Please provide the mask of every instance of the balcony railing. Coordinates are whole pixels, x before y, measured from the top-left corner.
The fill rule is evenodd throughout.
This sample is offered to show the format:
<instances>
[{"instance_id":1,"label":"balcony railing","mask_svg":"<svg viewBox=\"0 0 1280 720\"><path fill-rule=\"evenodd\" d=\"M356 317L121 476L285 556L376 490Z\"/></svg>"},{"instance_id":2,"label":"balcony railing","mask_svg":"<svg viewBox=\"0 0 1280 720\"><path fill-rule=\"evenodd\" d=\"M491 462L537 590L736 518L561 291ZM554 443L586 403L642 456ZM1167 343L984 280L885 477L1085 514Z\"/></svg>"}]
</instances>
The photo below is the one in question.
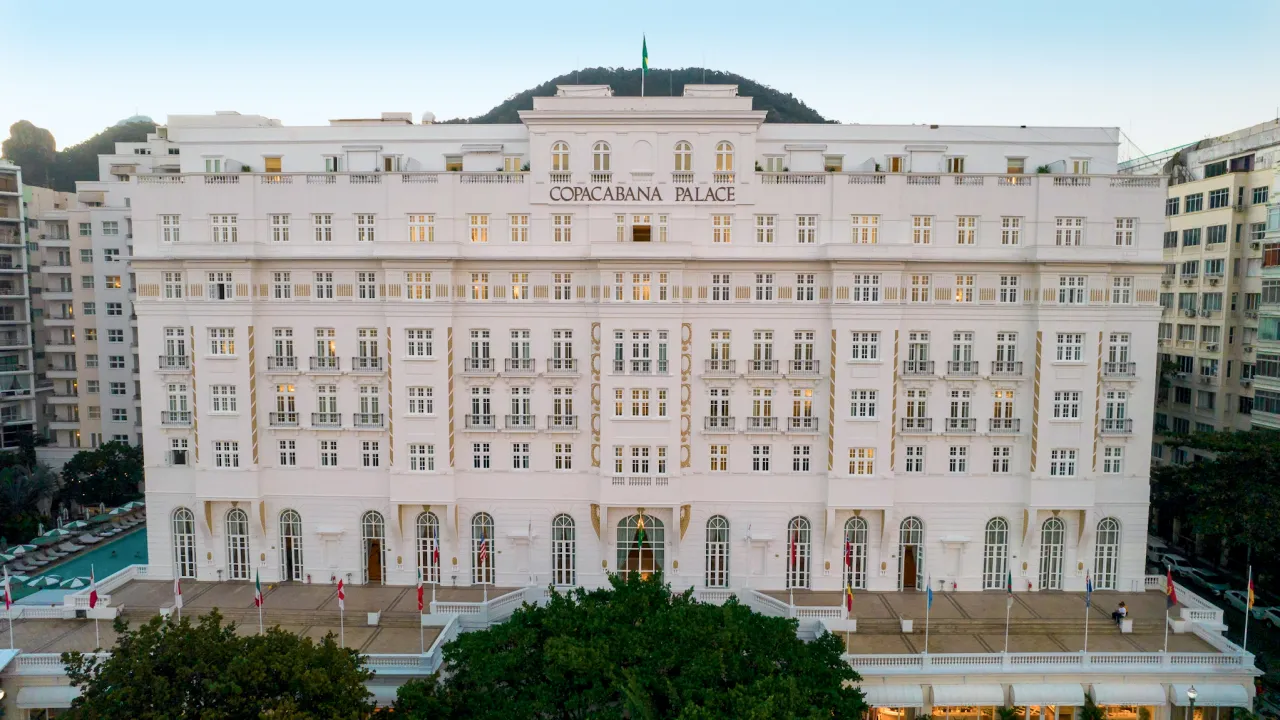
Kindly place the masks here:
<instances>
[{"instance_id":1,"label":"balcony railing","mask_svg":"<svg viewBox=\"0 0 1280 720\"><path fill-rule=\"evenodd\" d=\"M299 417L297 412L269 412L269 425L273 427L297 427L299 424Z\"/></svg>"},{"instance_id":2,"label":"balcony railing","mask_svg":"<svg viewBox=\"0 0 1280 720\"><path fill-rule=\"evenodd\" d=\"M732 416L706 416L704 419L704 429L708 432L735 432L736 428L735 418Z\"/></svg>"},{"instance_id":3,"label":"balcony railing","mask_svg":"<svg viewBox=\"0 0 1280 720\"><path fill-rule=\"evenodd\" d=\"M357 428L366 428L379 429L384 426L384 414L380 413L353 413L353 425Z\"/></svg>"},{"instance_id":4,"label":"balcony railing","mask_svg":"<svg viewBox=\"0 0 1280 720\"><path fill-rule=\"evenodd\" d=\"M162 370L186 370L189 366L189 357L186 355L161 355L159 358L159 368Z\"/></svg>"},{"instance_id":5,"label":"balcony railing","mask_svg":"<svg viewBox=\"0 0 1280 720\"><path fill-rule=\"evenodd\" d=\"M819 418L814 416L795 416L789 418L788 431L795 433L814 433L818 432L820 424Z\"/></svg>"},{"instance_id":6,"label":"balcony railing","mask_svg":"<svg viewBox=\"0 0 1280 720\"><path fill-rule=\"evenodd\" d=\"M733 172L718 171L713 173L713 183L718 184L732 184L735 180L735 173Z\"/></svg>"},{"instance_id":7,"label":"balcony railing","mask_svg":"<svg viewBox=\"0 0 1280 720\"><path fill-rule=\"evenodd\" d=\"M747 362L747 375L755 377L764 377L777 376L779 373L778 361L773 359L749 359Z\"/></svg>"},{"instance_id":8,"label":"balcony railing","mask_svg":"<svg viewBox=\"0 0 1280 720\"><path fill-rule=\"evenodd\" d=\"M976 420L973 418L957 417L950 417L946 419L946 431L950 433L970 433L976 431Z\"/></svg>"},{"instance_id":9,"label":"balcony railing","mask_svg":"<svg viewBox=\"0 0 1280 720\"><path fill-rule=\"evenodd\" d=\"M978 361L957 361L953 360L947 362L947 374L950 376L976 376L978 373Z\"/></svg>"},{"instance_id":10,"label":"balcony railing","mask_svg":"<svg viewBox=\"0 0 1280 720\"><path fill-rule=\"evenodd\" d=\"M342 426L340 413L332 412L320 412L311 414L311 423L312 427L321 428L339 428Z\"/></svg>"},{"instance_id":11,"label":"balcony railing","mask_svg":"<svg viewBox=\"0 0 1280 720\"><path fill-rule=\"evenodd\" d=\"M712 376L725 376L736 375L736 361L731 359L709 359L705 361L705 375Z\"/></svg>"},{"instance_id":12,"label":"balcony railing","mask_svg":"<svg viewBox=\"0 0 1280 720\"><path fill-rule=\"evenodd\" d=\"M1000 376L1004 377L1019 376L1023 374L1022 361L993 361L991 365L991 372L992 376Z\"/></svg>"},{"instance_id":13,"label":"balcony railing","mask_svg":"<svg viewBox=\"0 0 1280 720\"><path fill-rule=\"evenodd\" d=\"M547 373L560 373L569 374L578 372L578 360L575 358L551 358L547 360Z\"/></svg>"},{"instance_id":14,"label":"balcony railing","mask_svg":"<svg viewBox=\"0 0 1280 720\"><path fill-rule=\"evenodd\" d=\"M789 374L799 376L816 376L820 374L820 360L812 359L792 359L790 362L790 369Z\"/></svg>"},{"instance_id":15,"label":"balcony railing","mask_svg":"<svg viewBox=\"0 0 1280 720\"><path fill-rule=\"evenodd\" d=\"M902 432L906 433L932 432L932 418L902 418Z\"/></svg>"},{"instance_id":16,"label":"balcony railing","mask_svg":"<svg viewBox=\"0 0 1280 720\"><path fill-rule=\"evenodd\" d=\"M355 356L351 358L351 364L352 372L361 373L373 373L382 372L384 368L383 362L383 358L379 356Z\"/></svg>"},{"instance_id":17,"label":"balcony railing","mask_svg":"<svg viewBox=\"0 0 1280 720\"><path fill-rule=\"evenodd\" d=\"M297 371L297 356L268 356L268 371Z\"/></svg>"},{"instance_id":18,"label":"balcony railing","mask_svg":"<svg viewBox=\"0 0 1280 720\"><path fill-rule=\"evenodd\" d=\"M916 376L929 375L934 375L934 361L914 360L907 360L903 362L903 374Z\"/></svg>"},{"instance_id":19,"label":"balcony railing","mask_svg":"<svg viewBox=\"0 0 1280 720\"><path fill-rule=\"evenodd\" d=\"M1002 434L1009 433L1018 433L1020 430L1020 419L1014 418L991 418L989 421L989 432Z\"/></svg>"},{"instance_id":20,"label":"balcony railing","mask_svg":"<svg viewBox=\"0 0 1280 720\"><path fill-rule=\"evenodd\" d=\"M485 357L464 357L463 374L486 374L495 372L495 367L493 358Z\"/></svg>"},{"instance_id":21,"label":"balcony railing","mask_svg":"<svg viewBox=\"0 0 1280 720\"><path fill-rule=\"evenodd\" d=\"M674 184L690 184L694 182L694 172L677 171L672 173L672 177L671 182Z\"/></svg>"},{"instance_id":22,"label":"balcony railing","mask_svg":"<svg viewBox=\"0 0 1280 720\"><path fill-rule=\"evenodd\" d=\"M161 424L165 426L190 426L192 423L192 411L175 411L167 410L162 412Z\"/></svg>"},{"instance_id":23,"label":"balcony railing","mask_svg":"<svg viewBox=\"0 0 1280 720\"><path fill-rule=\"evenodd\" d=\"M547 415L547 428L551 431L576 431L578 428L578 416L572 414L568 415Z\"/></svg>"},{"instance_id":24,"label":"balcony railing","mask_svg":"<svg viewBox=\"0 0 1280 720\"><path fill-rule=\"evenodd\" d=\"M668 476L611 476L611 485L616 486L646 487L653 486L667 486L670 480Z\"/></svg>"},{"instance_id":25,"label":"balcony railing","mask_svg":"<svg viewBox=\"0 0 1280 720\"><path fill-rule=\"evenodd\" d=\"M1103 367L1104 371L1104 376L1111 377L1136 377L1136 362L1105 362Z\"/></svg>"},{"instance_id":26,"label":"balcony railing","mask_svg":"<svg viewBox=\"0 0 1280 720\"><path fill-rule=\"evenodd\" d=\"M549 179L551 183L566 184L572 182L572 173L567 171L553 171L549 173Z\"/></svg>"},{"instance_id":27,"label":"balcony railing","mask_svg":"<svg viewBox=\"0 0 1280 720\"><path fill-rule=\"evenodd\" d=\"M532 431L536 429L534 416L530 414L517 414L515 415L509 414L505 416L505 429L511 431Z\"/></svg>"},{"instance_id":28,"label":"balcony railing","mask_svg":"<svg viewBox=\"0 0 1280 720\"><path fill-rule=\"evenodd\" d=\"M536 361L532 358L506 358L504 362L505 372L511 374L532 374L536 372Z\"/></svg>"},{"instance_id":29,"label":"balcony railing","mask_svg":"<svg viewBox=\"0 0 1280 720\"><path fill-rule=\"evenodd\" d=\"M332 371L337 372L340 368L340 362L338 356L312 356L310 359L310 369L313 371Z\"/></svg>"},{"instance_id":30,"label":"balcony railing","mask_svg":"<svg viewBox=\"0 0 1280 720\"><path fill-rule=\"evenodd\" d=\"M464 416L464 428L470 430L495 430L495 415L491 414L468 414Z\"/></svg>"},{"instance_id":31,"label":"balcony railing","mask_svg":"<svg viewBox=\"0 0 1280 720\"><path fill-rule=\"evenodd\" d=\"M594 171L590 173L590 182L593 184L610 184L612 181L612 172L608 171Z\"/></svg>"},{"instance_id":32,"label":"balcony railing","mask_svg":"<svg viewBox=\"0 0 1280 720\"><path fill-rule=\"evenodd\" d=\"M1133 422L1131 418L1104 418L1102 421L1101 433L1109 435L1120 435L1131 434Z\"/></svg>"},{"instance_id":33,"label":"balcony railing","mask_svg":"<svg viewBox=\"0 0 1280 720\"><path fill-rule=\"evenodd\" d=\"M747 421L747 428L749 432L778 432L778 417L748 416Z\"/></svg>"}]
</instances>

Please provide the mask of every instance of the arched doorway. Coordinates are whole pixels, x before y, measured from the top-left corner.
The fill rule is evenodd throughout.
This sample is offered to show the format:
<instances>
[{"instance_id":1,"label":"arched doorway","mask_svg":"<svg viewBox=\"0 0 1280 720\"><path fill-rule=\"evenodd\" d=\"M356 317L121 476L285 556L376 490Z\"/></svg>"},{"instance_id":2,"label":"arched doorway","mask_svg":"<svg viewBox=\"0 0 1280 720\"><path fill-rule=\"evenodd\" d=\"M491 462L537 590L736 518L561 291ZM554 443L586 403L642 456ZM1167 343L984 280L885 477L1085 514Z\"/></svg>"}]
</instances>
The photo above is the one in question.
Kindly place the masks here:
<instances>
[{"instance_id":1,"label":"arched doorway","mask_svg":"<svg viewBox=\"0 0 1280 720\"><path fill-rule=\"evenodd\" d=\"M1065 550L1065 523L1061 518L1051 517L1043 523L1041 533L1041 546L1039 580L1039 589L1050 590L1062 590L1063 565Z\"/></svg>"},{"instance_id":2,"label":"arched doorway","mask_svg":"<svg viewBox=\"0 0 1280 720\"><path fill-rule=\"evenodd\" d=\"M923 522L915 516L904 519L900 525L899 560L899 567L900 587L904 590L924 590L924 529Z\"/></svg>"},{"instance_id":3,"label":"arched doorway","mask_svg":"<svg viewBox=\"0 0 1280 720\"><path fill-rule=\"evenodd\" d=\"M385 580L385 523L382 514L373 510L364 514L361 521L362 533L362 546L363 580L364 584L383 584Z\"/></svg>"},{"instance_id":4,"label":"arched doorway","mask_svg":"<svg viewBox=\"0 0 1280 720\"><path fill-rule=\"evenodd\" d=\"M566 514L559 514L552 520L552 567L553 583L558 586L571 586L576 584L576 528L572 517Z\"/></svg>"},{"instance_id":5,"label":"arched doorway","mask_svg":"<svg viewBox=\"0 0 1280 720\"><path fill-rule=\"evenodd\" d=\"M705 569L704 585L709 588L727 588L729 584L729 576L730 528L728 520L722 516L716 515L708 520L706 528Z\"/></svg>"},{"instance_id":6,"label":"arched doorway","mask_svg":"<svg viewBox=\"0 0 1280 720\"><path fill-rule=\"evenodd\" d=\"M1106 590L1115 590L1118 586L1118 566L1120 546L1120 522L1114 518L1104 518L1097 525L1093 579L1095 589Z\"/></svg>"},{"instance_id":7,"label":"arched doorway","mask_svg":"<svg viewBox=\"0 0 1280 720\"><path fill-rule=\"evenodd\" d=\"M249 537L249 526L248 515L244 510L236 508L228 512L226 516L227 556L227 577L231 580L248 580L250 576Z\"/></svg>"},{"instance_id":8,"label":"arched doorway","mask_svg":"<svg viewBox=\"0 0 1280 720\"><path fill-rule=\"evenodd\" d=\"M418 558L418 569L424 583L440 583L440 566L438 554L439 544L439 521L435 514L431 512L419 513L416 522L416 527Z\"/></svg>"},{"instance_id":9,"label":"arched doorway","mask_svg":"<svg viewBox=\"0 0 1280 720\"><path fill-rule=\"evenodd\" d=\"M472 521L472 545L471 549L472 565L472 584L495 584L494 552L494 521L489 514L481 512L474 515Z\"/></svg>"},{"instance_id":10,"label":"arched doorway","mask_svg":"<svg viewBox=\"0 0 1280 720\"><path fill-rule=\"evenodd\" d=\"M279 521L280 529L280 576L282 581L300 581L304 580L301 519L299 513L291 509L286 509L280 515Z\"/></svg>"},{"instance_id":11,"label":"arched doorway","mask_svg":"<svg viewBox=\"0 0 1280 720\"><path fill-rule=\"evenodd\" d=\"M855 589L866 589L867 540L868 530L866 520L860 517L852 517L846 521L844 529L844 542L842 563L843 571L843 587L851 587Z\"/></svg>"},{"instance_id":12,"label":"arched doorway","mask_svg":"<svg viewBox=\"0 0 1280 720\"><path fill-rule=\"evenodd\" d=\"M811 534L811 526L808 519L800 515L791 519L788 526L787 543L787 565L786 588L810 588Z\"/></svg>"},{"instance_id":13,"label":"arched doorway","mask_svg":"<svg viewBox=\"0 0 1280 720\"><path fill-rule=\"evenodd\" d=\"M983 589L1004 589L1006 584L1008 569L1009 550L1008 543L1009 534L1007 521L1003 518L991 518L986 525L984 541L983 572Z\"/></svg>"},{"instance_id":14,"label":"arched doorway","mask_svg":"<svg viewBox=\"0 0 1280 720\"><path fill-rule=\"evenodd\" d=\"M175 575L180 578L196 578L195 521L193 511L181 506L173 512L172 523Z\"/></svg>"},{"instance_id":15,"label":"arched doorway","mask_svg":"<svg viewBox=\"0 0 1280 720\"><path fill-rule=\"evenodd\" d=\"M620 573L638 572L644 578L664 569L665 553L665 530L662 521L648 514L642 515L637 514L624 518L617 527L617 566Z\"/></svg>"}]
</instances>

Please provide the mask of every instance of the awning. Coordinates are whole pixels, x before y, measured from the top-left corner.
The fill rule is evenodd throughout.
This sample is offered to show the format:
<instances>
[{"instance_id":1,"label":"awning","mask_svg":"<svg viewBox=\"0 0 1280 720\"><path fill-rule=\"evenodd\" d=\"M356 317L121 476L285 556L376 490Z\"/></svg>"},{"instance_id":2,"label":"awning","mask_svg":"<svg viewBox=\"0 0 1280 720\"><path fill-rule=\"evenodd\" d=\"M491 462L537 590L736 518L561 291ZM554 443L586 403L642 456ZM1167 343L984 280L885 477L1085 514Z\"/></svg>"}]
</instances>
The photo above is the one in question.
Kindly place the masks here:
<instances>
[{"instance_id":1,"label":"awning","mask_svg":"<svg viewBox=\"0 0 1280 720\"><path fill-rule=\"evenodd\" d=\"M96 191L82 190L78 192L77 198L80 202L87 203L97 203L102 204L105 200L105 191Z\"/></svg>"},{"instance_id":2,"label":"awning","mask_svg":"<svg viewBox=\"0 0 1280 720\"><path fill-rule=\"evenodd\" d=\"M1194 686L1197 693L1196 704L1200 706L1235 707L1249 707L1249 696L1248 691L1243 685L1233 684L1203 684ZM1171 684L1172 703L1176 706L1185 707L1189 705L1187 692L1191 685L1183 684Z\"/></svg>"},{"instance_id":3,"label":"awning","mask_svg":"<svg viewBox=\"0 0 1280 720\"><path fill-rule=\"evenodd\" d=\"M903 685L867 685L861 687L865 694L865 701L869 707L901 707L924 708L923 688L919 685Z\"/></svg>"},{"instance_id":4,"label":"awning","mask_svg":"<svg viewBox=\"0 0 1280 720\"><path fill-rule=\"evenodd\" d=\"M1002 685L965 684L961 685L936 685L932 686L934 706L994 706L1003 707L1005 703L1005 695Z\"/></svg>"},{"instance_id":5,"label":"awning","mask_svg":"<svg viewBox=\"0 0 1280 720\"><path fill-rule=\"evenodd\" d=\"M1012 705L1017 706L1041 706L1045 705L1066 706L1081 706L1085 705L1083 686L1077 683L1067 684L1015 684L1011 686L1012 692Z\"/></svg>"},{"instance_id":6,"label":"awning","mask_svg":"<svg viewBox=\"0 0 1280 720\"><path fill-rule=\"evenodd\" d=\"M70 708L73 700L81 694L79 688L75 686L33 686L35 687L20 687L17 698L17 706L22 709L59 708Z\"/></svg>"},{"instance_id":7,"label":"awning","mask_svg":"<svg viewBox=\"0 0 1280 720\"><path fill-rule=\"evenodd\" d=\"M372 699L378 706L385 707L390 707L396 702L398 686L382 685L365 685L366 689L371 693Z\"/></svg>"},{"instance_id":8,"label":"awning","mask_svg":"<svg viewBox=\"0 0 1280 720\"><path fill-rule=\"evenodd\" d=\"M1096 704L1102 706L1154 705L1158 706L1166 704L1166 692L1163 686L1159 684L1148 684L1134 683L1132 684L1093 684L1092 689L1092 694Z\"/></svg>"}]
</instances>

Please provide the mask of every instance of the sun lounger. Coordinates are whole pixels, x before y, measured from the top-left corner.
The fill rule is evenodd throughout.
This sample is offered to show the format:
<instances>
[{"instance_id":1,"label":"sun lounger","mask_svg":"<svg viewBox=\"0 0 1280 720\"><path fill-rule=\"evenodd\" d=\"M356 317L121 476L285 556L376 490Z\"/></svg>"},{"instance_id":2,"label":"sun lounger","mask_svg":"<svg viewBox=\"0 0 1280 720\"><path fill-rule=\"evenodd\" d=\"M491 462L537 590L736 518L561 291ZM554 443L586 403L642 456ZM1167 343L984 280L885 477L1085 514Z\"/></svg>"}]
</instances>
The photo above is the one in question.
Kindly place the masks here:
<instances>
[{"instance_id":1,"label":"sun lounger","mask_svg":"<svg viewBox=\"0 0 1280 720\"><path fill-rule=\"evenodd\" d=\"M95 536L87 533L80 536L75 541L79 543L89 544L93 544L101 541L101 538Z\"/></svg>"},{"instance_id":2,"label":"sun lounger","mask_svg":"<svg viewBox=\"0 0 1280 720\"><path fill-rule=\"evenodd\" d=\"M49 564L50 561L33 557L29 557L24 561L29 565L34 567L40 567Z\"/></svg>"},{"instance_id":3,"label":"sun lounger","mask_svg":"<svg viewBox=\"0 0 1280 720\"><path fill-rule=\"evenodd\" d=\"M9 567L13 570L25 573L35 569L35 567L28 564L23 560L19 560Z\"/></svg>"},{"instance_id":4,"label":"sun lounger","mask_svg":"<svg viewBox=\"0 0 1280 720\"><path fill-rule=\"evenodd\" d=\"M67 542L59 545L59 550L69 553L79 552L79 551L84 549L84 546L76 544L72 542Z\"/></svg>"}]
</instances>

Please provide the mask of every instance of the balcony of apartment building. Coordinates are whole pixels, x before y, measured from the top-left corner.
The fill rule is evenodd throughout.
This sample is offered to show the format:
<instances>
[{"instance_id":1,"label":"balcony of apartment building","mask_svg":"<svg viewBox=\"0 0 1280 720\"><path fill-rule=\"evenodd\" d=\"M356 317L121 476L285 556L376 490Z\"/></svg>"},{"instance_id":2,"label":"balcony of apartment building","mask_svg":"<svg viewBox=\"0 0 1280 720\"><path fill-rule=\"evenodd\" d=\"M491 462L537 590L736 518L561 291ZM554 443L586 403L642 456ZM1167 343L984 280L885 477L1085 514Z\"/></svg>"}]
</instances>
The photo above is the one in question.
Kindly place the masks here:
<instances>
[{"instance_id":1,"label":"balcony of apartment building","mask_svg":"<svg viewBox=\"0 0 1280 720\"><path fill-rule=\"evenodd\" d=\"M6 248L0 242L0 277L5 277L15 275L24 275L29 270L26 260L26 254L23 250ZM3 229L0 229L0 237L3 237ZM48 267L47 263L44 267Z\"/></svg>"},{"instance_id":2,"label":"balcony of apartment building","mask_svg":"<svg viewBox=\"0 0 1280 720\"><path fill-rule=\"evenodd\" d=\"M16 277L0 277L0 300L11 299L21 299L25 298L27 294L26 282L24 276L18 276ZM70 299L70 295L65 299Z\"/></svg>"},{"instance_id":3,"label":"balcony of apartment building","mask_svg":"<svg viewBox=\"0 0 1280 720\"><path fill-rule=\"evenodd\" d=\"M59 354L57 357L49 358L45 366L46 377L53 379L64 379L75 380L78 376L78 368L75 354Z\"/></svg>"},{"instance_id":4,"label":"balcony of apartment building","mask_svg":"<svg viewBox=\"0 0 1280 720\"><path fill-rule=\"evenodd\" d=\"M16 197L19 193L19 189L16 176L11 174L0 175L0 196L12 196Z\"/></svg>"},{"instance_id":5,"label":"balcony of apartment building","mask_svg":"<svg viewBox=\"0 0 1280 720\"><path fill-rule=\"evenodd\" d=\"M158 356L158 368L160 372L186 374L190 369L190 359L188 355L184 354L178 354L174 355L162 355ZM268 367L270 370L270 363Z\"/></svg>"},{"instance_id":6,"label":"balcony of apartment building","mask_svg":"<svg viewBox=\"0 0 1280 720\"><path fill-rule=\"evenodd\" d=\"M578 362L577 358L559 357L556 358L551 358L546 361L546 372L548 375L569 376L579 375Z\"/></svg>"},{"instance_id":7,"label":"balcony of apartment building","mask_svg":"<svg viewBox=\"0 0 1280 720\"><path fill-rule=\"evenodd\" d=\"M669 361L664 358L633 358L629 360L615 358L612 362L612 375L667 375L669 371ZM757 361L767 363L759 367L773 367L772 373L762 371L762 375L777 375L777 361Z\"/></svg>"},{"instance_id":8,"label":"balcony of apartment building","mask_svg":"<svg viewBox=\"0 0 1280 720\"><path fill-rule=\"evenodd\" d=\"M547 430L551 432L574 432L578 431L578 416L575 414L554 414L546 416Z\"/></svg>"},{"instance_id":9,"label":"balcony of apartment building","mask_svg":"<svg viewBox=\"0 0 1280 720\"><path fill-rule=\"evenodd\" d=\"M72 379L59 379L51 381L51 391L45 397L45 401L52 405L62 405L73 406L78 404L79 400L79 394L78 383Z\"/></svg>"},{"instance_id":10,"label":"balcony of apartment building","mask_svg":"<svg viewBox=\"0 0 1280 720\"><path fill-rule=\"evenodd\" d=\"M79 407L76 405L50 407L52 411L47 417L48 424L50 431L74 431L79 429L80 425Z\"/></svg>"},{"instance_id":11,"label":"balcony of apartment building","mask_svg":"<svg viewBox=\"0 0 1280 720\"><path fill-rule=\"evenodd\" d=\"M33 377L28 373L19 372L6 375L0 375L0 400L34 397Z\"/></svg>"}]
</instances>

